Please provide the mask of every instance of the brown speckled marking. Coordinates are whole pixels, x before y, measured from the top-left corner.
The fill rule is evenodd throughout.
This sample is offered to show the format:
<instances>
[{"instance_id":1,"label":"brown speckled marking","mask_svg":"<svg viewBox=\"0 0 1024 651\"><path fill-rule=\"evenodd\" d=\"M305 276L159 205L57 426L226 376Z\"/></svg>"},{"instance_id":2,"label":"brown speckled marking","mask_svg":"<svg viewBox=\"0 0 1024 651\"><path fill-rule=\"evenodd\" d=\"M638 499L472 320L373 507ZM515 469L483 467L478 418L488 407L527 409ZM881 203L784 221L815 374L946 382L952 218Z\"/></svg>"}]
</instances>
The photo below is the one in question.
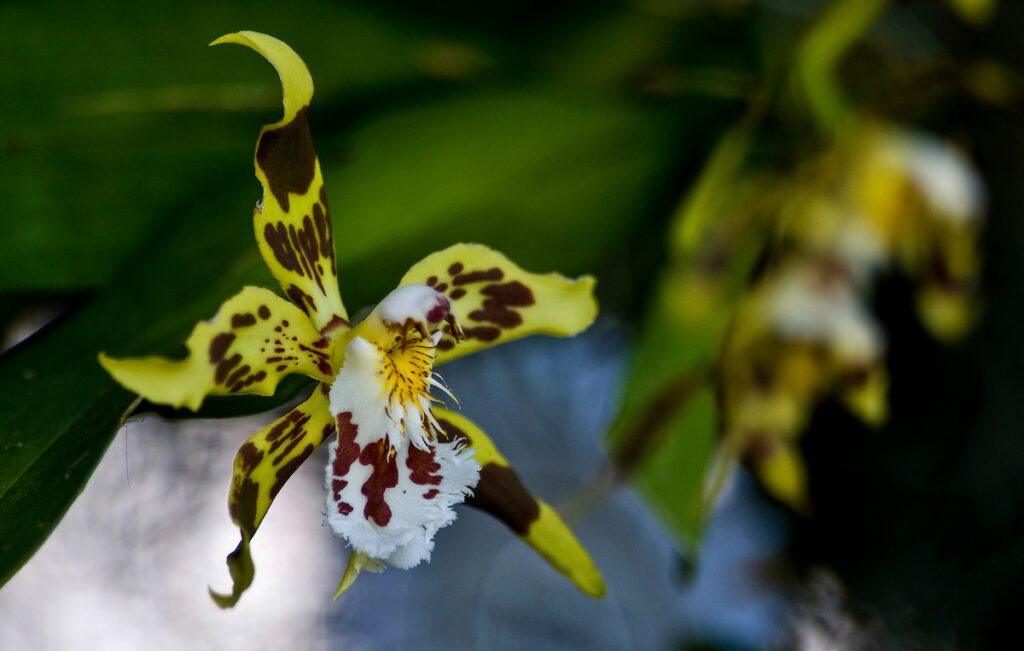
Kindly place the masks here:
<instances>
[{"instance_id":1,"label":"brown speckled marking","mask_svg":"<svg viewBox=\"0 0 1024 651\"><path fill-rule=\"evenodd\" d=\"M500 336L501 332L498 328L491 326L477 326L479 327L468 328L464 328L463 331L467 339L476 339L485 342L490 342L495 340Z\"/></svg>"},{"instance_id":2,"label":"brown speckled marking","mask_svg":"<svg viewBox=\"0 0 1024 651\"><path fill-rule=\"evenodd\" d=\"M316 310L316 305L313 297L305 292L300 288L293 284L288 287L286 293L293 303L301 309L308 315L310 310Z\"/></svg>"},{"instance_id":3,"label":"brown speckled marking","mask_svg":"<svg viewBox=\"0 0 1024 651\"><path fill-rule=\"evenodd\" d=\"M504 273L500 268L494 267L487 270L476 271L457 275L453 274L454 277L452 281L453 285L458 286L486 281L501 281L504 277Z\"/></svg>"},{"instance_id":4,"label":"brown speckled marking","mask_svg":"<svg viewBox=\"0 0 1024 651\"><path fill-rule=\"evenodd\" d=\"M312 453L315 447L311 442L303 450L303 451L279 467L275 473L275 481L269 491L270 499L274 499L285 483L295 471Z\"/></svg>"},{"instance_id":5,"label":"brown speckled marking","mask_svg":"<svg viewBox=\"0 0 1024 651\"><path fill-rule=\"evenodd\" d=\"M530 527L540 516L540 506L524 487L516 474L511 468L494 463L487 463L481 469L480 478L472 496L466 499L466 503L489 513L501 520L517 534L524 537L529 531Z\"/></svg>"},{"instance_id":6,"label":"brown speckled marking","mask_svg":"<svg viewBox=\"0 0 1024 651\"><path fill-rule=\"evenodd\" d=\"M270 498L274 499L284 484L301 464L305 461L320 444L335 432L334 422L327 423L314 439L313 433L306 430L305 426L309 419L307 416L302 422L303 431L298 434L306 439L307 445L297 454L289 460L283 463L282 462L289 451L294 449L296 441L288 444L284 451L272 462L278 467L275 473L275 481L269 492ZM271 447L270 452L274 451L275 442ZM293 412L301 416L302 412Z\"/></svg>"},{"instance_id":7,"label":"brown speckled marking","mask_svg":"<svg viewBox=\"0 0 1024 651\"><path fill-rule=\"evenodd\" d=\"M231 370L239 364L242 360L242 355L237 353L231 357L220 362L217 366L215 372L215 382L219 384L224 384Z\"/></svg>"},{"instance_id":8,"label":"brown speckled marking","mask_svg":"<svg viewBox=\"0 0 1024 651\"><path fill-rule=\"evenodd\" d=\"M325 338L313 344L314 348L306 346L302 344L298 344L298 349L306 353L310 360L316 363L319 370L325 375L330 376L334 375L334 371L330 363L328 354L315 348L326 348L329 343ZM297 340L293 336L293 341Z\"/></svg>"},{"instance_id":9,"label":"brown speckled marking","mask_svg":"<svg viewBox=\"0 0 1024 651\"><path fill-rule=\"evenodd\" d=\"M351 420L352 412L343 412L337 416L337 429L338 433L337 446L332 464L332 478L331 487L334 501L338 503L339 514L346 515L352 511L353 507L345 502L341 502L341 493L348 484L348 480L344 479L353 463L360 457L361 447L355 442L358 432L358 428Z\"/></svg>"},{"instance_id":10,"label":"brown speckled marking","mask_svg":"<svg viewBox=\"0 0 1024 651\"><path fill-rule=\"evenodd\" d=\"M314 209L315 222L307 214L302 220L301 228L296 229L295 225L278 222L275 227L271 222L264 225L263 238L271 249L277 262L285 269L303 277L308 277L316 282L321 294L326 295L323 279L324 267L320 263L321 257L332 261L332 274L334 267L333 242L329 223L318 203Z\"/></svg>"},{"instance_id":11,"label":"brown speckled marking","mask_svg":"<svg viewBox=\"0 0 1024 651\"><path fill-rule=\"evenodd\" d=\"M239 382L241 378L249 372L251 367L248 365L242 365L242 366L233 371L227 379L225 383L230 386L230 385L234 385Z\"/></svg>"},{"instance_id":12,"label":"brown speckled marking","mask_svg":"<svg viewBox=\"0 0 1024 651\"><path fill-rule=\"evenodd\" d=\"M237 380L233 385L232 383L229 390L233 393L238 393L251 385L262 381L267 377L267 373L261 370L244 378Z\"/></svg>"},{"instance_id":13,"label":"brown speckled marking","mask_svg":"<svg viewBox=\"0 0 1024 651\"><path fill-rule=\"evenodd\" d=\"M232 519L246 535L250 536L254 534L256 526L256 517L259 485L247 476L245 479L235 483L232 492L232 497L229 501L229 513Z\"/></svg>"},{"instance_id":14,"label":"brown speckled marking","mask_svg":"<svg viewBox=\"0 0 1024 651\"><path fill-rule=\"evenodd\" d=\"M522 316L510 307L525 307L533 305L535 301L532 290L516 280L508 283L488 285L480 293L486 297L480 309L471 312L468 316L473 320L490 322L504 329L512 329L522 323Z\"/></svg>"},{"instance_id":15,"label":"brown speckled marking","mask_svg":"<svg viewBox=\"0 0 1024 651\"><path fill-rule=\"evenodd\" d=\"M408 456L406 461L406 465L411 471L410 476L410 480L414 483L422 485L437 485L441 483L442 479L441 475L436 474L441 468L440 464L435 461L433 449L425 451L419 449L414 446L410 446L408 450Z\"/></svg>"},{"instance_id":16,"label":"brown speckled marking","mask_svg":"<svg viewBox=\"0 0 1024 651\"><path fill-rule=\"evenodd\" d=\"M250 313L245 313L243 314L234 314L231 319L231 327L236 329L255 325L256 321L256 317Z\"/></svg>"},{"instance_id":17,"label":"brown speckled marking","mask_svg":"<svg viewBox=\"0 0 1024 651\"><path fill-rule=\"evenodd\" d=\"M209 360L211 364L217 364L222 361L228 349L236 336L232 333L220 333L213 337L209 346Z\"/></svg>"},{"instance_id":18,"label":"brown speckled marking","mask_svg":"<svg viewBox=\"0 0 1024 651\"><path fill-rule=\"evenodd\" d=\"M256 162L266 175L271 192L284 211L289 211L289 192L300 194L307 192L315 176L316 155L309 129L307 115L308 107L302 107L291 122L261 135L256 155Z\"/></svg>"},{"instance_id":19,"label":"brown speckled marking","mask_svg":"<svg viewBox=\"0 0 1024 651\"><path fill-rule=\"evenodd\" d=\"M258 449L254 443L250 442L246 442L240 449L236 457L237 462L242 470L248 471L255 467L264 457L264 452Z\"/></svg>"},{"instance_id":20,"label":"brown speckled marking","mask_svg":"<svg viewBox=\"0 0 1024 651\"><path fill-rule=\"evenodd\" d=\"M332 225L326 207L326 200L321 189L321 201L324 203L322 208L320 203L313 206L313 220L316 227L319 244L319 256L330 263L332 276L336 276L336 261L334 249Z\"/></svg>"},{"instance_id":21,"label":"brown speckled marking","mask_svg":"<svg viewBox=\"0 0 1024 651\"><path fill-rule=\"evenodd\" d=\"M392 512L385 499L385 493L387 489L396 486L398 482L398 471L395 459L386 437L365 447L362 451L359 458L360 463L372 467L371 474L360 490L367 500L364 510L364 515L368 520L372 520L379 526L385 526L389 523L392 516Z\"/></svg>"},{"instance_id":22,"label":"brown speckled marking","mask_svg":"<svg viewBox=\"0 0 1024 651\"><path fill-rule=\"evenodd\" d=\"M344 319L340 315L335 314L331 318L321 329L321 333L327 335L342 327L347 327L350 325L348 320Z\"/></svg>"},{"instance_id":23,"label":"brown speckled marking","mask_svg":"<svg viewBox=\"0 0 1024 651\"><path fill-rule=\"evenodd\" d=\"M312 417L296 408L288 414L267 433L265 438L270 445L268 449L268 454L274 454L279 448L284 447L280 454L272 461L275 466L281 464L286 456L296 447L306 434L305 425Z\"/></svg>"},{"instance_id":24,"label":"brown speckled marking","mask_svg":"<svg viewBox=\"0 0 1024 651\"><path fill-rule=\"evenodd\" d=\"M264 239L270 247L275 258L282 267L288 270L302 275L302 268L290 239L288 230L283 222L278 222L276 227L269 223L265 224L263 235Z\"/></svg>"},{"instance_id":25,"label":"brown speckled marking","mask_svg":"<svg viewBox=\"0 0 1024 651\"><path fill-rule=\"evenodd\" d=\"M468 292L465 286L481 283L489 283L478 292L483 300L479 308L469 312L463 325L463 331L467 339L474 339L487 343L493 342L500 338L502 330L510 330L520 326L523 322L522 316L516 308L528 307L536 303L532 290L520 281L498 282L505 279L505 272L499 267L466 271L462 263L456 262L448 268L451 280L450 300L458 300L467 296ZM451 340L450 332L438 343L438 349L444 351L452 349L456 343ZM437 291L444 291L449 289L447 282L434 286ZM476 321L477 325L467 323Z\"/></svg>"},{"instance_id":26,"label":"brown speckled marking","mask_svg":"<svg viewBox=\"0 0 1024 651\"><path fill-rule=\"evenodd\" d=\"M261 305L258 310L259 317L263 320L268 320L271 315L269 308L265 305Z\"/></svg>"}]
</instances>

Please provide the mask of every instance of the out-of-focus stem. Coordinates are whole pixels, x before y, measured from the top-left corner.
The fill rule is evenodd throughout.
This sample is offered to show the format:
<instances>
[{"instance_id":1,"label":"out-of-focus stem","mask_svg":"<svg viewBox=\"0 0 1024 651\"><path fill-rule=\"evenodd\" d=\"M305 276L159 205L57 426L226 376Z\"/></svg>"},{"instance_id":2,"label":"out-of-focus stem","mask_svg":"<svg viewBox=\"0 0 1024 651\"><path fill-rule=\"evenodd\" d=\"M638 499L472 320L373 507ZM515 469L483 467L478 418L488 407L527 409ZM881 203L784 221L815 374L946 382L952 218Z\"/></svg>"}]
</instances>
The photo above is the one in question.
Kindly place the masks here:
<instances>
[{"instance_id":1,"label":"out-of-focus stem","mask_svg":"<svg viewBox=\"0 0 1024 651\"><path fill-rule=\"evenodd\" d=\"M799 44L796 55L796 76L797 90L807 102L812 114L822 128L829 131L835 131L852 113L848 102L836 79L836 71L843 57L860 37L864 34L887 7L890 0L837 0L826 8L810 27Z\"/></svg>"}]
</instances>

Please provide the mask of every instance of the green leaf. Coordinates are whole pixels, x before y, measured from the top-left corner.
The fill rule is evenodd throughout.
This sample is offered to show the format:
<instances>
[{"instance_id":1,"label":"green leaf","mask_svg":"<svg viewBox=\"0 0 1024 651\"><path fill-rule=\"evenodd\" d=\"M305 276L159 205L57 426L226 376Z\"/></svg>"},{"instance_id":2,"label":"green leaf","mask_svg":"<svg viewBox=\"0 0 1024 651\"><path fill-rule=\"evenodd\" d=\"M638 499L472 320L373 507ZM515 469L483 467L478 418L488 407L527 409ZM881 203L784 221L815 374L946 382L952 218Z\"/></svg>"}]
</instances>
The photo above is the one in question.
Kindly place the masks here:
<instances>
[{"instance_id":1,"label":"green leaf","mask_svg":"<svg viewBox=\"0 0 1024 651\"><path fill-rule=\"evenodd\" d=\"M608 436L614 462L621 475L634 478L650 502L662 515L682 549L699 547L702 530L719 490L718 476L708 478L719 427L714 382L718 357L737 303L765 246L764 212L774 206L771 180L753 174L747 165L754 136L754 125L749 115L722 136L674 216L667 239L670 259L659 280L636 345L619 416Z\"/></svg>"},{"instance_id":2,"label":"green leaf","mask_svg":"<svg viewBox=\"0 0 1024 651\"><path fill-rule=\"evenodd\" d=\"M705 472L713 449L717 431L717 421L710 370L727 324L728 311L715 310L696 318L682 317L671 308L679 303L672 294L672 283L663 282L632 353L632 363L618 418L609 435L612 457L620 472L633 479L665 522L682 548L698 543L706 515L702 498Z\"/></svg>"},{"instance_id":3,"label":"green leaf","mask_svg":"<svg viewBox=\"0 0 1024 651\"><path fill-rule=\"evenodd\" d=\"M706 385L689 397L686 406L672 414L665 424L665 438L657 453L651 455L637 476L637 483L648 502L663 521L668 523L678 542L690 546L699 546L701 532L709 514L704 499L705 474L712 456L717 432L716 402L712 388Z\"/></svg>"}]
</instances>

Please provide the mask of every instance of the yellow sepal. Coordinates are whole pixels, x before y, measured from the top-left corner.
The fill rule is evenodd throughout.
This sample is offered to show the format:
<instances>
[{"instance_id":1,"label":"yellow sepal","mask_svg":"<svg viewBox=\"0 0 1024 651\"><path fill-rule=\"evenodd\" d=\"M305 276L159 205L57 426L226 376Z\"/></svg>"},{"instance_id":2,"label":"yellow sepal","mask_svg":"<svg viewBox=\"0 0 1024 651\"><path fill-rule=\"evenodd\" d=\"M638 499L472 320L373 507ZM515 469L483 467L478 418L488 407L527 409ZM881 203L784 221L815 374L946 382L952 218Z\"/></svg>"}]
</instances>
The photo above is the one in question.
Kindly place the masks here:
<instances>
[{"instance_id":1,"label":"yellow sepal","mask_svg":"<svg viewBox=\"0 0 1024 651\"><path fill-rule=\"evenodd\" d=\"M190 355L184 360L178 361L157 357L114 359L100 352L99 362L121 385L152 402L198 410L206 396L245 393L266 396L272 395L280 379L291 373L300 373L321 381L330 382L334 375L329 356L329 342L318 333L298 308L264 288L248 287L224 303L213 320L197 324L186 342Z\"/></svg>"},{"instance_id":2,"label":"yellow sepal","mask_svg":"<svg viewBox=\"0 0 1024 651\"><path fill-rule=\"evenodd\" d=\"M767 492L786 504L795 511L806 514L811 510L807 496L807 482L805 466L798 451L788 443L778 443L771 451L755 463L753 469Z\"/></svg>"},{"instance_id":3,"label":"yellow sepal","mask_svg":"<svg viewBox=\"0 0 1024 651\"><path fill-rule=\"evenodd\" d=\"M572 280L556 273L536 274L526 272L500 253L482 245L457 244L430 255L413 266L398 285L426 284L448 296L467 338L456 345L447 334L439 345L436 364L440 364L489 346L532 334L572 336L586 329L597 316L598 306L593 294L596 281L591 275Z\"/></svg>"},{"instance_id":4,"label":"yellow sepal","mask_svg":"<svg viewBox=\"0 0 1024 651\"><path fill-rule=\"evenodd\" d=\"M251 436L241 447L235 459L229 499L229 510L232 520L240 529L241 543L226 561L234 583L231 594L210 593L219 606L232 607L252 581L254 570L249 550L249 543L281 488L294 472L320 444L335 432L335 422L329 410L329 401L326 391L327 385L319 385L308 399L284 416Z\"/></svg>"},{"instance_id":5,"label":"yellow sepal","mask_svg":"<svg viewBox=\"0 0 1024 651\"><path fill-rule=\"evenodd\" d=\"M345 571L337 589L332 598L332 601L336 600L353 585L361 570L360 556L366 558L366 555L360 552L352 551L350 554Z\"/></svg>"},{"instance_id":6,"label":"yellow sepal","mask_svg":"<svg viewBox=\"0 0 1024 651\"><path fill-rule=\"evenodd\" d=\"M479 427L461 415L442 408L433 408L434 415L450 438L465 438L475 451L474 457L481 465L480 481L467 504L480 508L501 520L558 571L568 578L580 590L593 598L602 598L606 592L602 576L585 550L568 527L550 506L527 491L502 455Z\"/></svg>"},{"instance_id":7,"label":"yellow sepal","mask_svg":"<svg viewBox=\"0 0 1024 651\"><path fill-rule=\"evenodd\" d=\"M283 89L283 102L285 113L281 121L267 127L271 129L291 122L304 107L308 107L314 92L312 77L303 61L291 47L278 39L262 33L251 31L242 31L224 35L211 42L210 46L229 43L243 45L257 52L275 67L281 80Z\"/></svg>"},{"instance_id":8,"label":"yellow sepal","mask_svg":"<svg viewBox=\"0 0 1024 651\"><path fill-rule=\"evenodd\" d=\"M382 561L372 558L364 553L353 550L350 554L346 568L342 578L336 591L332 598L332 601L336 600L353 585L361 572L365 570L377 573L382 572L385 566Z\"/></svg>"},{"instance_id":9,"label":"yellow sepal","mask_svg":"<svg viewBox=\"0 0 1024 651\"><path fill-rule=\"evenodd\" d=\"M888 403L889 379L886 369L878 365L869 369L866 377L856 384L842 388L839 395L846 406L868 426L877 427L884 423L888 416Z\"/></svg>"},{"instance_id":10,"label":"yellow sepal","mask_svg":"<svg viewBox=\"0 0 1024 651\"><path fill-rule=\"evenodd\" d=\"M260 251L269 269L295 304L307 313L318 330L330 337L348 328L347 314L339 294L333 233L320 164L316 155L308 125L307 110L313 94L312 78L302 59L285 43L264 34L246 31L224 36L210 44L235 43L249 47L264 57L276 68L282 83L284 118L261 129L254 159L256 175L264 190L263 199L254 212L254 229Z\"/></svg>"}]
</instances>

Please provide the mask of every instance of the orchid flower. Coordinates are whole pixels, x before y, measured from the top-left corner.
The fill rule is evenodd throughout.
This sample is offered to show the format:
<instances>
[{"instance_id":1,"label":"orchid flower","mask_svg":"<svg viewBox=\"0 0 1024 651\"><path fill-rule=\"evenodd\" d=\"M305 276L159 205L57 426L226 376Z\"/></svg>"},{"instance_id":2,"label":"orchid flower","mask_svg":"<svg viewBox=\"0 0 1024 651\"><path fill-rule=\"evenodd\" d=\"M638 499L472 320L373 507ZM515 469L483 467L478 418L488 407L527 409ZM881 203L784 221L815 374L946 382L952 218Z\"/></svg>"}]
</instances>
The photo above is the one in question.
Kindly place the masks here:
<instances>
[{"instance_id":1,"label":"orchid flower","mask_svg":"<svg viewBox=\"0 0 1024 651\"><path fill-rule=\"evenodd\" d=\"M252 582L254 570L248 546L283 484L317 447L337 433L330 446L326 477L325 524L353 548L337 596L349 587L361 569L410 568L430 559L435 532L455 520L453 505L467 500L498 517L584 592L598 598L605 592L601 577L583 548L552 508L530 494L479 426L440 406L430 389L452 396L433 368L465 354L533 333L571 336L587 328L596 316L593 277L570 280L555 273L540 275L526 272L495 251L480 245L457 244L418 261L366 318L353 326L339 294L332 228L320 166L306 119L314 85L305 64L288 45L263 33L241 32L221 37L211 44L234 43L250 47L274 65L283 85L284 117L261 130L255 154L255 173L263 188L263 199L254 212L255 233L261 255L291 302L264 288L247 287L224 303L213 320L197 324L186 342L190 356L180 361L155 357L116 359L100 353L100 363L118 382L152 402L198 410L206 396L245 393L270 396L285 374L301 373L319 382L307 400L248 439L236 455L229 497L229 511L242 539L227 561L234 584L230 594L210 593L221 607L232 607Z\"/></svg>"},{"instance_id":2,"label":"orchid flower","mask_svg":"<svg viewBox=\"0 0 1024 651\"><path fill-rule=\"evenodd\" d=\"M720 477L731 460L740 455L769 492L798 511L809 512L806 471L797 444L816 405L827 397L837 398L867 426L878 426L887 418L889 384L885 361L885 332L868 305L874 279L885 269L897 267L917 282L916 308L923 324L938 338L948 342L966 334L976 317L979 258L976 247L986 200L984 183L964 154L936 136L863 117L834 148L811 160L790 183L787 197L779 209L777 253L738 305L719 363L721 413L724 445L712 476Z\"/></svg>"}]
</instances>

